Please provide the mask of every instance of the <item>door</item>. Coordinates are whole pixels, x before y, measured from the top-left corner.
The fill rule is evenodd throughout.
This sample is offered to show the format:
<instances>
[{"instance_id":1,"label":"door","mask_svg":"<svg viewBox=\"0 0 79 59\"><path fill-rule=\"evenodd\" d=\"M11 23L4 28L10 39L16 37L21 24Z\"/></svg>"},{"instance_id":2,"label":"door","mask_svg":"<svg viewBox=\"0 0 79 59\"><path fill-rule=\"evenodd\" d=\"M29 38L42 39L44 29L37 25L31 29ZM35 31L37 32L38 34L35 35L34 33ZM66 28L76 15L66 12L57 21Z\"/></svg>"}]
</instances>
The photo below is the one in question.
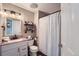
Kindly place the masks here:
<instances>
[{"instance_id":1,"label":"door","mask_svg":"<svg viewBox=\"0 0 79 59\"><path fill-rule=\"evenodd\" d=\"M69 56L73 56L74 55L79 56L79 46L78 48L79 42L79 25L78 27L79 23L79 4L77 3L78 4L72 3L74 4L70 4L66 3L68 4L61 4L61 12L62 10L61 18L62 22L61 27L61 32L62 30L61 34L61 38L63 46L62 49L62 53L61 51L62 55Z\"/></svg>"},{"instance_id":2,"label":"door","mask_svg":"<svg viewBox=\"0 0 79 59\"><path fill-rule=\"evenodd\" d=\"M46 55L47 55L47 49L48 41L49 29L49 19L50 21L49 16L47 16L42 18L39 20L39 50Z\"/></svg>"},{"instance_id":3,"label":"door","mask_svg":"<svg viewBox=\"0 0 79 59\"><path fill-rule=\"evenodd\" d=\"M72 23L72 8L71 4L61 4L61 42L63 46L62 47L61 51L61 55L65 55L66 56L71 55L69 56L73 55L72 48L70 48L70 45L72 45L71 33L71 29L72 25L71 27Z\"/></svg>"}]
</instances>

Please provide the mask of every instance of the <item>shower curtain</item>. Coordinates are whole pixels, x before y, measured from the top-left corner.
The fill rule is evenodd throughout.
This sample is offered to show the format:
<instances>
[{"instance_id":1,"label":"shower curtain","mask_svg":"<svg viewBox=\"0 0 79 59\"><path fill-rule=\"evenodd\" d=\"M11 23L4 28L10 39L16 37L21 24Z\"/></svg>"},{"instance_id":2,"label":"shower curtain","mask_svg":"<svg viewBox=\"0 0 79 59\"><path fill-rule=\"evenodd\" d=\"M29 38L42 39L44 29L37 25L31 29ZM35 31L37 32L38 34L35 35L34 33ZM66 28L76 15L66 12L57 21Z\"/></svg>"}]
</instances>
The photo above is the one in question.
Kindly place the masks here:
<instances>
[{"instance_id":1,"label":"shower curtain","mask_svg":"<svg viewBox=\"0 0 79 59\"><path fill-rule=\"evenodd\" d=\"M46 55L51 56L58 56L59 54L59 44L60 40L59 42L60 36L60 31L59 33L60 29L60 12L57 12L53 14L42 18L39 20L39 50Z\"/></svg>"}]
</instances>

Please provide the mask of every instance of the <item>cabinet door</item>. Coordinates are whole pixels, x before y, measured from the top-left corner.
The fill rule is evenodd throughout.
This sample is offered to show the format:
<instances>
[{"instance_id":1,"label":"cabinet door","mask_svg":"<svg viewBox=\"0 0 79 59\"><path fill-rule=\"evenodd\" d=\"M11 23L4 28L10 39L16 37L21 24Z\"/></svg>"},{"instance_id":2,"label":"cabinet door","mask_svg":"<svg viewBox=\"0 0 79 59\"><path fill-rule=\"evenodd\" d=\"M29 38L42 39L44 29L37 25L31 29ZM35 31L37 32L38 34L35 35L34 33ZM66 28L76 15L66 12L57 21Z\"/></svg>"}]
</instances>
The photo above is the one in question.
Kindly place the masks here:
<instances>
[{"instance_id":1,"label":"cabinet door","mask_svg":"<svg viewBox=\"0 0 79 59\"><path fill-rule=\"evenodd\" d=\"M14 49L10 49L4 52L2 52L2 56L18 56L18 49L16 48L12 48Z\"/></svg>"},{"instance_id":2,"label":"cabinet door","mask_svg":"<svg viewBox=\"0 0 79 59\"><path fill-rule=\"evenodd\" d=\"M47 47L48 41L47 43L49 33L48 29L49 31L49 16L48 16L41 18L39 21L39 48L41 52L47 55Z\"/></svg>"},{"instance_id":3,"label":"cabinet door","mask_svg":"<svg viewBox=\"0 0 79 59\"><path fill-rule=\"evenodd\" d=\"M28 55L27 46L28 45L22 45L24 46L20 46L19 49L19 55L22 56L27 56Z\"/></svg>"}]
</instances>

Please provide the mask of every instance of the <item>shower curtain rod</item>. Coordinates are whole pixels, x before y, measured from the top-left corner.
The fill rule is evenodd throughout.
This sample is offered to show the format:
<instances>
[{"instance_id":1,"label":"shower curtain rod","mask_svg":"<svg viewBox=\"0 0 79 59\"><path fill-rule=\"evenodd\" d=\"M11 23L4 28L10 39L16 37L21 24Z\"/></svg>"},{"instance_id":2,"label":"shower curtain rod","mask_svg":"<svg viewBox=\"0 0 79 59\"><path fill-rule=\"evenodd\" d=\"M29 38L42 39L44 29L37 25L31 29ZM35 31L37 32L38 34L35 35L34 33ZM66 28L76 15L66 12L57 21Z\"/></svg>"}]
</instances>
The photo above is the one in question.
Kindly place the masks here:
<instances>
[{"instance_id":1,"label":"shower curtain rod","mask_svg":"<svg viewBox=\"0 0 79 59\"><path fill-rule=\"evenodd\" d=\"M61 12L61 10L58 10L50 14L49 15L59 12Z\"/></svg>"}]
</instances>

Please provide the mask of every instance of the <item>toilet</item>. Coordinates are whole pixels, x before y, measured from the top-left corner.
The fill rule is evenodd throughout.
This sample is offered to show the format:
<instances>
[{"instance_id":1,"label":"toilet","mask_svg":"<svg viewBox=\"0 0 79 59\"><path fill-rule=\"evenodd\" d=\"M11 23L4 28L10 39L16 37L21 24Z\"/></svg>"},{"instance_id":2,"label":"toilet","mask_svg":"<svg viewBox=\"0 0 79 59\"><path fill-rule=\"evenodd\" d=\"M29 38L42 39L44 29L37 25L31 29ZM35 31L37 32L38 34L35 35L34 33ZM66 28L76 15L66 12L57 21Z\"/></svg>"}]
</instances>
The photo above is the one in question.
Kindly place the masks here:
<instances>
[{"instance_id":1,"label":"toilet","mask_svg":"<svg viewBox=\"0 0 79 59\"><path fill-rule=\"evenodd\" d=\"M29 39L28 44L30 51L30 55L33 56L37 56L38 47L33 45L34 40L30 40Z\"/></svg>"},{"instance_id":2,"label":"toilet","mask_svg":"<svg viewBox=\"0 0 79 59\"><path fill-rule=\"evenodd\" d=\"M38 47L36 46L30 46L30 51L32 56L37 56Z\"/></svg>"}]
</instances>

